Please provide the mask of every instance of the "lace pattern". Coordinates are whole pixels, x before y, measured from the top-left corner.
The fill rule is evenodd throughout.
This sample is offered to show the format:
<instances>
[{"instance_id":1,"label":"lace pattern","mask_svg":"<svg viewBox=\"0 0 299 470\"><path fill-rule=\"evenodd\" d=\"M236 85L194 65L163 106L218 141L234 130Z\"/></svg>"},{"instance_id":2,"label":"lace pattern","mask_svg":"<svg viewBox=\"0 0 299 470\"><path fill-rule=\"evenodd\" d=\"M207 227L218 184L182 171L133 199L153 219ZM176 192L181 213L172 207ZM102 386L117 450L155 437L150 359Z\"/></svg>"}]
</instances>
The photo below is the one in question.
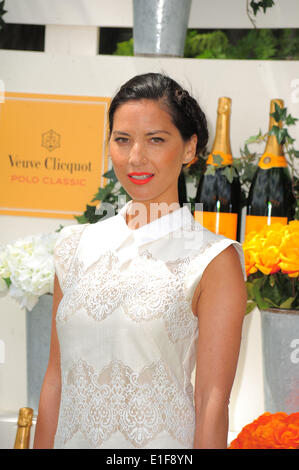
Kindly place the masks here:
<instances>
[{"instance_id":1,"label":"lace pattern","mask_svg":"<svg viewBox=\"0 0 299 470\"><path fill-rule=\"evenodd\" d=\"M112 314L116 308L122 307L127 316L136 322L147 321L162 317L169 337L170 341L175 342L186 337L190 337L197 326L197 318L194 316L184 290L183 278L188 262L188 258L166 263L156 259L146 250L133 260L128 269L122 272L118 257L110 250L103 254L99 260L85 270L83 263L77 259L73 264L65 283L66 290L58 309L56 319L61 322L65 321L81 309L95 320L100 321Z\"/></svg>"},{"instance_id":2,"label":"lace pattern","mask_svg":"<svg viewBox=\"0 0 299 470\"><path fill-rule=\"evenodd\" d=\"M190 299L184 285L184 280L191 261L193 262L194 269L198 274L198 262L194 262L199 259L202 253L214 245L214 240L199 249L193 257L188 256L165 262L154 257L148 249L140 250L139 256L132 260L127 269L122 270L121 264L115 252L108 250L95 262L86 269L83 262L76 257L71 264L70 262L80 235L79 233L72 233L57 250L57 255L61 255L61 263L69 269L64 281L65 292L57 312L56 320L60 322L66 321L77 312L82 309L97 322L104 319L119 307L123 308L126 315L136 322L147 321L159 318L163 318L170 341L174 342L191 336L197 327L198 321L192 311Z\"/></svg>"},{"instance_id":3,"label":"lace pattern","mask_svg":"<svg viewBox=\"0 0 299 470\"><path fill-rule=\"evenodd\" d=\"M63 237L66 231L66 236L62 240L58 237L54 251L54 257L56 268L59 272L60 276L60 284L62 289L64 289L67 276L69 270L75 255L76 250L83 231L88 224L81 224L83 225L68 226L64 227L60 233L60 237ZM70 234L67 233L71 230Z\"/></svg>"},{"instance_id":4,"label":"lace pattern","mask_svg":"<svg viewBox=\"0 0 299 470\"><path fill-rule=\"evenodd\" d=\"M90 447L97 448L103 445L116 431L120 431L134 447L141 448L155 438L161 431L165 430L186 448L192 448L193 442L195 419L192 394L184 394L179 387L162 359L145 367L138 373L118 360L112 361L98 373L87 361L79 360L63 375L62 386L62 397L59 423L55 439L55 447L64 447L77 431L81 431Z\"/></svg>"}]
</instances>

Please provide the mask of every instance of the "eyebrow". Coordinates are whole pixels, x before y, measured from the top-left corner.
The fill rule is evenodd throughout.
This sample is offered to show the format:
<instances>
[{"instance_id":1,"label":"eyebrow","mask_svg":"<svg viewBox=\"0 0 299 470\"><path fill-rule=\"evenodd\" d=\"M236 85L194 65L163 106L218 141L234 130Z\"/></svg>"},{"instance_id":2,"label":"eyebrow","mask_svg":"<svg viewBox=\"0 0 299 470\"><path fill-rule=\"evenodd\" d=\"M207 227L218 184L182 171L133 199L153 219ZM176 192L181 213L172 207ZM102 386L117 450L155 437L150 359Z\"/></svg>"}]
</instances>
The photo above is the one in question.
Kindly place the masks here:
<instances>
[{"instance_id":1,"label":"eyebrow","mask_svg":"<svg viewBox=\"0 0 299 470\"><path fill-rule=\"evenodd\" d=\"M169 135L170 135L170 132L169 132L165 130L155 130L151 132L149 132L145 135L151 135L159 133L165 133Z\"/></svg>"},{"instance_id":2,"label":"eyebrow","mask_svg":"<svg viewBox=\"0 0 299 470\"><path fill-rule=\"evenodd\" d=\"M170 132L169 132L165 130L156 130L152 131L145 134L149 136L152 135L159 133L164 133L170 135ZM113 134L116 134L128 136L131 135L125 132L121 131L114 130L116 131L113 131Z\"/></svg>"},{"instance_id":3,"label":"eyebrow","mask_svg":"<svg viewBox=\"0 0 299 470\"><path fill-rule=\"evenodd\" d=\"M129 134L121 131L113 131L112 134L117 134L129 136Z\"/></svg>"}]
</instances>

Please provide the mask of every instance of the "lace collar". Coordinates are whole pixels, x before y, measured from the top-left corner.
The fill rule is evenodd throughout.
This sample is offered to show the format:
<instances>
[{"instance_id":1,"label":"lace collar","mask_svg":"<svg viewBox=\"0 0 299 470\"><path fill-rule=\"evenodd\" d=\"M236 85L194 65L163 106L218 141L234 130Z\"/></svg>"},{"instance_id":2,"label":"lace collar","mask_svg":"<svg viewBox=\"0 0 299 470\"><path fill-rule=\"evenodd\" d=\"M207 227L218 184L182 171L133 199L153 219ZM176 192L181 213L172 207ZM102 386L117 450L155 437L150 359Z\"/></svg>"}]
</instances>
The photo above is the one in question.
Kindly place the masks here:
<instances>
[{"instance_id":1,"label":"lace collar","mask_svg":"<svg viewBox=\"0 0 299 470\"><path fill-rule=\"evenodd\" d=\"M146 243L160 238L180 228L189 229L194 225L194 219L188 205L185 205L146 224L136 229L130 229L126 222L126 214L133 200L129 200L120 210L117 215L120 220L124 230L124 233L128 235L133 235L136 243L139 246Z\"/></svg>"}]
</instances>

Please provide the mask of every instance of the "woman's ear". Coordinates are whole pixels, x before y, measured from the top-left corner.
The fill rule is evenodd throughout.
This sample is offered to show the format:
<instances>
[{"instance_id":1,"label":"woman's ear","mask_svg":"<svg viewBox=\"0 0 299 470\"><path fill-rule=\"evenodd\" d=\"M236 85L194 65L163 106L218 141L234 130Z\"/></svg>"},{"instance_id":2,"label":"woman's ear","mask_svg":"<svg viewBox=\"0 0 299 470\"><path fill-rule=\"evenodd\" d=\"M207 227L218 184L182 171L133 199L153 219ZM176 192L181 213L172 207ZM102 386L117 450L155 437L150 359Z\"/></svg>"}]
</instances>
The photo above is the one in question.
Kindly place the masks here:
<instances>
[{"instance_id":1,"label":"woman's ear","mask_svg":"<svg viewBox=\"0 0 299 470\"><path fill-rule=\"evenodd\" d=\"M189 163L193 160L196 155L197 139L198 141L197 135L195 134L193 134L186 144L185 153L183 163Z\"/></svg>"}]
</instances>

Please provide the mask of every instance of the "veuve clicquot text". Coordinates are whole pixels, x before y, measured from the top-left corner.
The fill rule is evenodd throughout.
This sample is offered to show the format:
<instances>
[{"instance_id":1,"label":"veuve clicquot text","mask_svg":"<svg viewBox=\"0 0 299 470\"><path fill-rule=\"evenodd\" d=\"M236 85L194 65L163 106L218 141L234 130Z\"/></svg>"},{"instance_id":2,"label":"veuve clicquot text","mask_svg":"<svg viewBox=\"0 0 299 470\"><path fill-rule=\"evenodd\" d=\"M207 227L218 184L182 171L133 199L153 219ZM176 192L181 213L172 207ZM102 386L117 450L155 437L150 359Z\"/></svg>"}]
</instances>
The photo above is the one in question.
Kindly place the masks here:
<instances>
[{"instance_id":1,"label":"veuve clicquot text","mask_svg":"<svg viewBox=\"0 0 299 470\"><path fill-rule=\"evenodd\" d=\"M223 235L229 238L236 240L240 240L241 208L241 185L237 171L234 167L235 174L230 183L226 175L227 167L231 168L233 161L230 139L230 129L231 99L227 97L220 97L218 101L216 132L211 152L206 162L206 169L201 177L199 182L195 199L195 203L203 203L202 212L195 207L194 216L195 220L199 221L203 226L214 233ZM215 174L207 174L207 170L210 164L215 166ZM222 159L221 164L215 162L213 156L219 155Z\"/></svg>"},{"instance_id":2,"label":"veuve clicquot text","mask_svg":"<svg viewBox=\"0 0 299 470\"><path fill-rule=\"evenodd\" d=\"M259 231L263 226L272 224L278 222L285 224L294 218L295 208L295 197L292 188L292 182L283 148L283 143L279 144L276 135L268 135L265 149L260 159L250 187L246 205L247 207L245 231L245 235L251 231ZM281 109L285 105L282 99L272 99L270 106L270 114L275 113L275 102ZM274 125L281 127L282 122L276 122L274 117L270 115L269 124L269 133Z\"/></svg>"}]
</instances>

